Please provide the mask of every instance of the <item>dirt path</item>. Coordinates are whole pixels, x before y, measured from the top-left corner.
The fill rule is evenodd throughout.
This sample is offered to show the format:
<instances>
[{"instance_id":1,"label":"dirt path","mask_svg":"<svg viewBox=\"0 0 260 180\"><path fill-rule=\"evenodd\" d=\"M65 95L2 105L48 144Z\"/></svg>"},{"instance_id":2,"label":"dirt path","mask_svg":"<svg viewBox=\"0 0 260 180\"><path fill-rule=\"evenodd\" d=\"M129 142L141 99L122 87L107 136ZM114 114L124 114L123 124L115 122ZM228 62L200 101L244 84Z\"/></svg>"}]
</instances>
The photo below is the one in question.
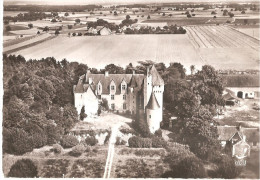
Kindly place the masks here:
<instances>
[{"instance_id":1,"label":"dirt path","mask_svg":"<svg viewBox=\"0 0 260 180\"><path fill-rule=\"evenodd\" d=\"M117 137L118 130L120 126L120 124L117 124L113 126L111 132L112 132L111 135L109 143L109 146L107 158L106 162L104 175L103 178L110 178L110 175L112 167L113 161L115 150L116 137Z\"/></svg>"}]
</instances>

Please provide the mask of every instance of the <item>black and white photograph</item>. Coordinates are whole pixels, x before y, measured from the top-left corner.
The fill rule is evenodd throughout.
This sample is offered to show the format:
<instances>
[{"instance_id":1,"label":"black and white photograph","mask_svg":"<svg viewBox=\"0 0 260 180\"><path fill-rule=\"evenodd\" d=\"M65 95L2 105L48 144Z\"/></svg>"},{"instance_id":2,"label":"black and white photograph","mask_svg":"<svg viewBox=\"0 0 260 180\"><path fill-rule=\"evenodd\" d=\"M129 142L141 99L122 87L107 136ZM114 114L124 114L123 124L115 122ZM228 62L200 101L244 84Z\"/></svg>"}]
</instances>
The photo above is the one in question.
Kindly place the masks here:
<instances>
[{"instance_id":1,"label":"black and white photograph","mask_svg":"<svg viewBox=\"0 0 260 180\"><path fill-rule=\"evenodd\" d=\"M132 178L210 179L259 179L260 77L260 0L3 0L1 3L2 27L1 98L2 121L1 135L2 148L1 179L10 178L103 178Z\"/></svg>"}]
</instances>

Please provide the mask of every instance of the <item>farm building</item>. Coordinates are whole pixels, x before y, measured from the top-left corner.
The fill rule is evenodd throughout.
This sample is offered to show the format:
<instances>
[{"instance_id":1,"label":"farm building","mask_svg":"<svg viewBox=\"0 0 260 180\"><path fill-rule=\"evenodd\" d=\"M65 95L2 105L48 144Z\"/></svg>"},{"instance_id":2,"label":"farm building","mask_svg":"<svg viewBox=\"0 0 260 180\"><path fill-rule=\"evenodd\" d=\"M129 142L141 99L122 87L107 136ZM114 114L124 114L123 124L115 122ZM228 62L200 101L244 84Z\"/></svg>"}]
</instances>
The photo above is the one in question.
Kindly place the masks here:
<instances>
[{"instance_id":1,"label":"farm building","mask_svg":"<svg viewBox=\"0 0 260 180\"><path fill-rule=\"evenodd\" d=\"M150 130L152 134L153 133L160 128L160 124L162 120L163 112L163 102L164 82L154 66L147 68L147 74L110 74L106 70L105 74L93 74L89 71L84 75L79 78L78 84L73 87L74 93L74 102L76 108L79 114L84 106L86 111L90 114L97 114L98 109L97 106L98 102L102 102L105 98L107 100L108 108L112 111L124 113L130 112L129 113L137 115L140 119L144 119L146 120ZM87 111L87 105L89 109Z\"/></svg>"},{"instance_id":2,"label":"farm building","mask_svg":"<svg viewBox=\"0 0 260 180\"><path fill-rule=\"evenodd\" d=\"M111 35L112 33L110 29L105 27L103 27L103 28L99 30L99 34L102 35Z\"/></svg>"},{"instance_id":3,"label":"farm building","mask_svg":"<svg viewBox=\"0 0 260 180\"><path fill-rule=\"evenodd\" d=\"M238 98L247 99L259 98L260 91L259 86L260 88L259 80L259 76L257 75L224 75L223 78L226 82L226 89L227 89L235 94L234 95L238 97Z\"/></svg>"},{"instance_id":4,"label":"farm building","mask_svg":"<svg viewBox=\"0 0 260 180\"><path fill-rule=\"evenodd\" d=\"M225 99L225 104L231 106L233 106L240 103L240 99L233 94L232 92L229 92L224 95L223 96L224 101Z\"/></svg>"},{"instance_id":5,"label":"farm building","mask_svg":"<svg viewBox=\"0 0 260 180\"><path fill-rule=\"evenodd\" d=\"M244 147L250 147L249 150L250 152L250 149L258 149L259 147L259 129L257 128L244 128L240 125L238 126L217 126L218 134L219 134L219 138L218 138L223 148L231 148L228 150L231 150L233 157L237 152L241 151L236 148L243 146Z\"/></svg>"},{"instance_id":6,"label":"farm building","mask_svg":"<svg viewBox=\"0 0 260 180\"><path fill-rule=\"evenodd\" d=\"M90 34L98 34L98 33L97 29L96 29L92 27L91 26L87 32Z\"/></svg>"}]
</instances>

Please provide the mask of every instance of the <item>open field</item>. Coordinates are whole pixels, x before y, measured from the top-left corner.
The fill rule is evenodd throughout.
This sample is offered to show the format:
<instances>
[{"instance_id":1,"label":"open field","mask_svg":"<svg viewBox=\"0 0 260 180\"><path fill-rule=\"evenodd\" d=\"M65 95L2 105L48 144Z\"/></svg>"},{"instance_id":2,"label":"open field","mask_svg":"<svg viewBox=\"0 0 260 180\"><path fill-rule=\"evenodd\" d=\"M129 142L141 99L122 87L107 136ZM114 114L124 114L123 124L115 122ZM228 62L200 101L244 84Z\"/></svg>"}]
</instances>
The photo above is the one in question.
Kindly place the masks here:
<instances>
[{"instance_id":1,"label":"open field","mask_svg":"<svg viewBox=\"0 0 260 180\"><path fill-rule=\"evenodd\" d=\"M118 64L122 66L142 60L152 60L156 62L163 62L167 64L170 62L181 62L188 70L190 65L195 64L197 68L205 64L209 64L219 69L257 69L259 62L259 58L257 50L259 41L235 30L226 26L188 26L186 35L121 35L101 36L91 37L87 36L77 37L69 37L62 35L49 41L38 44L32 47L15 52L16 55L21 54L27 59L40 59L44 57L52 56L59 60L65 58L70 61L77 61L88 64L91 67L103 68L107 64L111 63Z\"/></svg>"}]
</instances>

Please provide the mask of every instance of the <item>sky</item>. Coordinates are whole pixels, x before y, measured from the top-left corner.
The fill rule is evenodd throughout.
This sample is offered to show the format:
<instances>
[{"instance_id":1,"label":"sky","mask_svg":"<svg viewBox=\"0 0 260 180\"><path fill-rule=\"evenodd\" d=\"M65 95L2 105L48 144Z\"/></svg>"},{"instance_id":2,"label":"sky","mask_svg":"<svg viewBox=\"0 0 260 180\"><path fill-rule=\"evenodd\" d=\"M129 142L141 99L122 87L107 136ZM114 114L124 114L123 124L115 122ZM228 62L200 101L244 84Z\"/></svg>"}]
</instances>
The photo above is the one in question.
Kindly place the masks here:
<instances>
[{"instance_id":1,"label":"sky","mask_svg":"<svg viewBox=\"0 0 260 180\"><path fill-rule=\"evenodd\" d=\"M122 4L145 3L165 3L184 2L250 2L253 0L4 0L4 4L39 4L58 5L72 5L99 4Z\"/></svg>"}]
</instances>

